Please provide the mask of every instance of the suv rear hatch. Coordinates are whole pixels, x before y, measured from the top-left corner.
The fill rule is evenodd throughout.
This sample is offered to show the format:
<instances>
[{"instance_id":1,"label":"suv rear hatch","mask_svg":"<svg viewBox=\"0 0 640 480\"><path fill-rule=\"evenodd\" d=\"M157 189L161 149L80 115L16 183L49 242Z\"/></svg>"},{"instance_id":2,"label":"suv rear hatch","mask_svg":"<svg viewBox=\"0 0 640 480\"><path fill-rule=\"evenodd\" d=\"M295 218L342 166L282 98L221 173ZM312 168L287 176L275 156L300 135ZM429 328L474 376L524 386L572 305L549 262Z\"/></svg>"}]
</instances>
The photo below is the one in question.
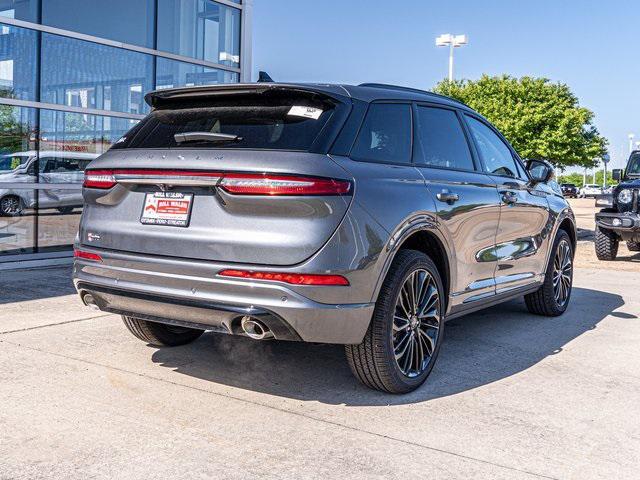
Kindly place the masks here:
<instances>
[{"instance_id":1,"label":"suv rear hatch","mask_svg":"<svg viewBox=\"0 0 640 480\"><path fill-rule=\"evenodd\" d=\"M155 109L86 170L84 194L85 207L80 227L80 243L95 247L136 253L248 264L290 265L302 262L320 249L338 227L348 208L353 190L353 179L325 153L351 109L349 99L309 89L274 84L267 86L242 86L163 91L146 96Z\"/></svg>"}]
</instances>

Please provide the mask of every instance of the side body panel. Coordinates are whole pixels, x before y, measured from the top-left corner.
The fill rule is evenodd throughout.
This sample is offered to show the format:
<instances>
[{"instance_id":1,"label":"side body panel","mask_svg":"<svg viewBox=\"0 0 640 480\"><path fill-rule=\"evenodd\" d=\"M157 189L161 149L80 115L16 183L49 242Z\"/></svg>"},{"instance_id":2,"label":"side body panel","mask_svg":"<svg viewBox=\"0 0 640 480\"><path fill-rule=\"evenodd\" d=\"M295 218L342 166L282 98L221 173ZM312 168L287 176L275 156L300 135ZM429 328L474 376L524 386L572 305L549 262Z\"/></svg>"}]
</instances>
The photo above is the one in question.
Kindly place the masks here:
<instances>
[{"instance_id":1,"label":"side body panel","mask_svg":"<svg viewBox=\"0 0 640 480\"><path fill-rule=\"evenodd\" d=\"M497 261L496 280L496 289L498 293L543 280L546 267L547 254L553 240L550 235L553 231L555 217L549 214L548 193L538 186L532 186L524 180L501 177L494 177L497 182L500 195L510 200L502 203L500 214L500 222L496 239L496 257Z\"/></svg>"},{"instance_id":2,"label":"side body panel","mask_svg":"<svg viewBox=\"0 0 640 480\"><path fill-rule=\"evenodd\" d=\"M445 237L451 256L449 260L451 268L456 271L455 281L451 281L450 296L451 308L495 294L495 285L494 276L496 265L494 249L500 214L500 202L495 183L489 176L479 173L447 170L423 167L419 168L434 199L443 193L452 193L458 196L458 200L451 202L436 200L437 218L440 229Z\"/></svg>"}]
</instances>

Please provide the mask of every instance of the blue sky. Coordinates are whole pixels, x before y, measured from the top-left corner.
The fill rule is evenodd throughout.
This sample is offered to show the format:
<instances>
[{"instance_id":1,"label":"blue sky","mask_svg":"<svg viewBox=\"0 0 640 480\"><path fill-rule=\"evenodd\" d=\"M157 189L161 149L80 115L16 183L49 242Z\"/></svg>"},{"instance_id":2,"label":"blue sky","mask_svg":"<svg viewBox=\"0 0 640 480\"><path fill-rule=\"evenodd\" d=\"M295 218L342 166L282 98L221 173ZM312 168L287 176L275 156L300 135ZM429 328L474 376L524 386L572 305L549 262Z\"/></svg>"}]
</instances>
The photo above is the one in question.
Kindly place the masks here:
<instances>
[{"instance_id":1,"label":"blue sky","mask_svg":"<svg viewBox=\"0 0 640 480\"><path fill-rule=\"evenodd\" d=\"M467 33L470 44L455 52L455 77L475 79L484 73L541 76L569 84L583 105L595 112L595 125L609 140L613 166L619 166L625 161L628 150L627 133L634 132L640 141L640 58L637 54L639 33L640 1L538 0L530 2L515 0L400 1L354 0L254 0L253 64L256 78L258 70L266 70L276 81L337 82L347 83L380 82L429 89L447 75L447 50L434 45L434 38L441 33Z\"/></svg>"}]
</instances>

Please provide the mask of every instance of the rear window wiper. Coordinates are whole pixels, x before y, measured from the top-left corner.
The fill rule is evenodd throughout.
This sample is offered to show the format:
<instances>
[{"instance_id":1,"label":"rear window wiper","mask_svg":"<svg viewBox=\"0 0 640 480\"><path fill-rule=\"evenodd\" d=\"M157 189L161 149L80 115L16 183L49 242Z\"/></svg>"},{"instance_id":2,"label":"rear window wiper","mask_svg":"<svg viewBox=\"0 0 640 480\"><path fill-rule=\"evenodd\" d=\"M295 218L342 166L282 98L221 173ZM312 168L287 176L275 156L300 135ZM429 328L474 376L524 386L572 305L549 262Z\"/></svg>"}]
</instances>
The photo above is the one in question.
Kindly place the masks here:
<instances>
[{"instance_id":1,"label":"rear window wiper","mask_svg":"<svg viewBox=\"0 0 640 480\"><path fill-rule=\"evenodd\" d=\"M237 135L220 133L206 132L186 132L182 133L178 133L174 134L175 143L200 142L210 142L214 143L231 142L238 142L243 140L243 138Z\"/></svg>"}]
</instances>

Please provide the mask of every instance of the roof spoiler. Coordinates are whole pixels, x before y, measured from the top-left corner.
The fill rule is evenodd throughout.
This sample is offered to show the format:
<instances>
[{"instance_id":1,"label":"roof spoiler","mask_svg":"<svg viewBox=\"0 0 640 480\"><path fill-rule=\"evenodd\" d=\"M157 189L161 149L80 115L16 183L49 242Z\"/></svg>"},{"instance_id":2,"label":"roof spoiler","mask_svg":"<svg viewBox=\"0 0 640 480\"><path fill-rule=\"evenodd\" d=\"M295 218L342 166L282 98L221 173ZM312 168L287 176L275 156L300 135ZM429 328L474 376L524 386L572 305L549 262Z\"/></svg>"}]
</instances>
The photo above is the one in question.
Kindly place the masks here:
<instances>
[{"instance_id":1,"label":"roof spoiler","mask_svg":"<svg viewBox=\"0 0 640 480\"><path fill-rule=\"evenodd\" d=\"M188 98L191 99L223 95L230 95L242 93L263 93L268 91L281 90L287 90L310 94L316 94L336 100L343 101L343 96L332 93L321 88L317 88L312 85L287 84L271 82L261 82L263 83L229 84L223 84L200 86L186 87L156 90L148 93L144 97L147 104L154 108L156 108L173 100Z\"/></svg>"}]
</instances>

